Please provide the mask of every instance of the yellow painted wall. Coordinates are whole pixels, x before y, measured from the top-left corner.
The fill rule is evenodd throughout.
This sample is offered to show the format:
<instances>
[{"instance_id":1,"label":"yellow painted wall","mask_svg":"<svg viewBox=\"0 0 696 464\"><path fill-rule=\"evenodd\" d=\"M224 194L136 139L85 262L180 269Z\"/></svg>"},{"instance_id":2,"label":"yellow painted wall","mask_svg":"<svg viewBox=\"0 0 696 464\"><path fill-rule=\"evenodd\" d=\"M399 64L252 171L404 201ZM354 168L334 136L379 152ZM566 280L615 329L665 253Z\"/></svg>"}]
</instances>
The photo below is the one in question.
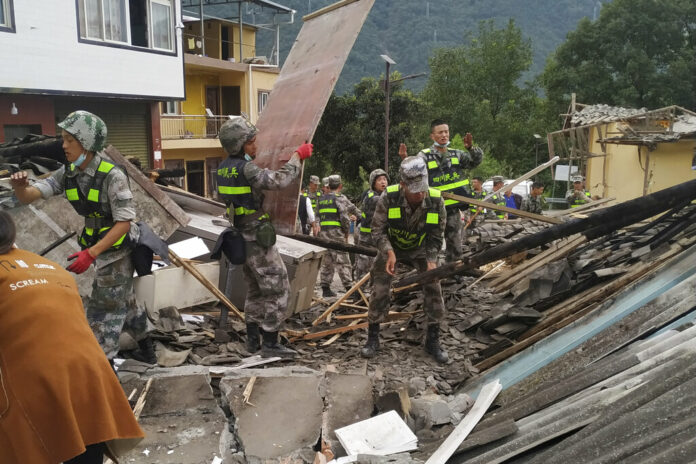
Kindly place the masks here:
<instances>
[{"instance_id":1,"label":"yellow painted wall","mask_svg":"<svg viewBox=\"0 0 696 464\"><path fill-rule=\"evenodd\" d=\"M186 161L204 161L209 158L219 158L224 159L227 157L227 153L221 148L197 149L187 149L163 150L163 160L184 160L184 168L186 168ZM207 166L206 167L204 177L205 192L208 193L209 178ZM188 188L185 180L184 187Z\"/></svg>"},{"instance_id":2,"label":"yellow painted wall","mask_svg":"<svg viewBox=\"0 0 696 464\"><path fill-rule=\"evenodd\" d=\"M218 76L211 74L207 74L195 72L192 73L186 72L186 99L182 104L182 113L188 115L205 115L205 90L206 86L214 86L216 87L220 85L220 80Z\"/></svg>"},{"instance_id":3,"label":"yellow painted wall","mask_svg":"<svg viewBox=\"0 0 696 464\"><path fill-rule=\"evenodd\" d=\"M232 36L230 39L231 45L230 56L235 58L236 62L242 62L242 59L256 56L255 36L256 32L254 28L244 27L243 29L242 44L242 51L243 55L241 59L239 57L239 29L238 25L232 25L230 29Z\"/></svg>"},{"instance_id":4,"label":"yellow painted wall","mask_svg":"<svg viewBox=\"0 0 696 464\"><path fill-rule=\"evenodd\" d=\"M592 195L603 197L614 197L620 202L643 196L646 160L648 151L647 147L641 147L639 157L639 147L634 145L606 144L606 158L592 158L588 160L586 174L586 185ZM690 168L696 145L695 140L682 140L677 142L657 144L657 149L649 153L648 172L649 180L647 194L652 193L696 178L696 172ZM590 132L591 141L590 152L597 154L602 154L601 144L597 143L597 131L595 127ZM609 131L616 131L613 123L608 125ZM606 175L606 190L603 185L603 175ZM602 125L602 133L606 133L607 125Z\"/></svg>"}]
</instances>

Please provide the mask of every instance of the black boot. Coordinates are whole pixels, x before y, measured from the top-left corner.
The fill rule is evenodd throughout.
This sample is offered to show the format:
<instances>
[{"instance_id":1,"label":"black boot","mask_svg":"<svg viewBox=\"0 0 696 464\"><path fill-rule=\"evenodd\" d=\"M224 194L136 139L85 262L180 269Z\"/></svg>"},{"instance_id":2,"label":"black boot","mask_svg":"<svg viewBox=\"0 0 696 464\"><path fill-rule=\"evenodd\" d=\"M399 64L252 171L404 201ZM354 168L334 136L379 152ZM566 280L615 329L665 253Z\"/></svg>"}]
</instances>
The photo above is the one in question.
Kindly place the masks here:
<instances>
[{"instance_id":1,"label":"black boot","mask_svg":"<svg viewBox=\"0 0 696 464\"><path fill-rule=\"evenodd\" d=\"M132 352L132 357L138 361L150 364L157 364L157 360L152 339L148 335L146 338L139 341L138 342L139 349Z\"/></svg>"},{"instance_id":2,"label":"black boot","mask_svg":"<svg viewBox=\"0 0 696 464\"><path fill-rule=\"evenodd\" d=\"M425 345L425 351L431 355L437 362L443 364L449 360L447 352L440 347L439 338L440 329L439 324L428 324Z\"/></svg>"},{"instance_id":3,"label":"black boot","mask_svg":"<svg viewBox=\"0 0 696 464\"><path fill-rule=\"evenodd\" d=\"M263 331L263 341L261 349L261 356L265 358L274 357L279 357L287 359L293 359L298 357L298 353L296 351L284 346L278 342L278 332L267 332Z\"/></svg>"},{"instance_id":4,"label":"black boot","mask_svg":"<svg viewBox=\"0 0 696 464\"><path fill-rule=\"evenodd\" d=\"M371 323L368 327L368 337L367 341L365 345L361 350L361 356L366 358L370 358L374 357L376 353L379 349L379 323Z\"/></svg>"},{"instance_id":5,"label":"black boot","mask_svg":"<svg viewBox=\"0 0 696 464\"><path fill-rule=\"evenodd\" d=\"M259 324L251 322L246 324L247 337L246 344L246 348L247 352L252 353L258 352L261 347L260 333Z\"/></svg>"},{"instance_id":6,"label":"black boot","mask_svg":"<svg viewBox=\"0 0 696 464\"><path fill-rule=\"evenodd\" d=\"M336 295L336 293L331 290L330 287L331 286L322 286L322 297L324 298L335 297Z\"/></svg>"}]
</instances>

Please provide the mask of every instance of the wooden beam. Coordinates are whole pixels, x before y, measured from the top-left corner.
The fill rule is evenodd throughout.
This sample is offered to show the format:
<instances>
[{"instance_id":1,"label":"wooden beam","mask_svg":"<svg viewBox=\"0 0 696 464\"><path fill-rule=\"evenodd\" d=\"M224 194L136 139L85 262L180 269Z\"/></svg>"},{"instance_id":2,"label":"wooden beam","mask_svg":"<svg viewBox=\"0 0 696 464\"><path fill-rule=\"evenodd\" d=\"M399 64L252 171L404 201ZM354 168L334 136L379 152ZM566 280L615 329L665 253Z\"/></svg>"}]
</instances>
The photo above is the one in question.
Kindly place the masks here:
<instances>
[{"instance_id":1,"label":"wooden beam","mask_svg":"<svg viewBox=\"0 0 696 464\"><path fill-rule=\"evenodd\" d=\"M561 224L563 221L557 218L541 215L504 206L497 205L493 203L478 200L446 192L442 192L442 196L445 198L457 200L481 207L505 212L519 216L551 224Z\"/></svg>"},{"instance_id":2,"label":"wooden beam","mask_svg":"<svg viewBox=\"0 0 696 464\"><path fill-rule=\"evenodd\" d=\"M376 248L357 245L353 245L335 240L324 239L303 234L288 234L284 236L307 243L330 249L369 256L377 256L378 251Z\"/></svg>"},{"instance_id":3,"label":"wooden beam","mask_svg":"<svg viewBox=\"0 0 696 464\"><path fill-rule=\"evenodd\" d=\"M317 318L312 322L312 326L315 326L325 319L361 286L370 279L370 273L368 272L352 287L323 313Z\"/></svg>"},{"instance_id":4,"label":"wooden beam","mask_svg":"<svg viewBox=\"0 0 696 464\"><path fill-rule=\"evenodd\" d=\"M355 2L360 0L342 0L335 3L327 6L316 11L308 14L302 17L302 21L308 21L322 15L339 8Z\"/></svg>"},{"instance_id":5,"label":"wooden beam","mask_svg":"<svg viewBox=\"0 0 696 464\"><path fill-rule=\"evenodd\" d=\"M175 253L169 249L169 258L174 264L185 269L224 304L230 311L243 321L245 320L243 315L225 295L202 274L189 262L181 258Z\"/></svg>"}]
</instances>

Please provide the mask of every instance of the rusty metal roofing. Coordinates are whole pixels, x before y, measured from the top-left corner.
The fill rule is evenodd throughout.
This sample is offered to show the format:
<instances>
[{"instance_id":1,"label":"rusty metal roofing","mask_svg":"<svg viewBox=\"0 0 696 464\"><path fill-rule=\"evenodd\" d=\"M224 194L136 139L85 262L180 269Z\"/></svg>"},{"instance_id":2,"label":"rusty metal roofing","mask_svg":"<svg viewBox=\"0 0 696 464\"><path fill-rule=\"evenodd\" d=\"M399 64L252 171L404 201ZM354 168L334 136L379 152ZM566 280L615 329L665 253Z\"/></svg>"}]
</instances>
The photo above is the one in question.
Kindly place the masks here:
<instances>
[{"instance_id":1,"label":"rusty metal roofing","mask_svg":"<svg viewBox=\"0 0 696 464\"><path fill-rule=\"evenodd\" d=\"M255 162L261 166L272 169L279 169L298 146L304 142L311 140L348 55L375 0L360 0L349 3L308 20L304 24L274 86L267 105L261 114L258 123L259 132L257 139L259 150ZM285 234L294 232L301 178L297 178L289 187L279 191L266 193L265 205L279 233Z\"/></svg>"},{"instance_id":2,"label":"rusty metal roofing","mask_svg":"<svg viewBox=\"0 0 696 464\"><path fill-rule=\"evenodd\" d=\"M646 108L636 109L630 108L616 107L603 104L585 106L582 110L574 113L571 118L571 122L576 125L584 125L622 120L644 114L648 111Z\"/></svg>"}]
</instances>

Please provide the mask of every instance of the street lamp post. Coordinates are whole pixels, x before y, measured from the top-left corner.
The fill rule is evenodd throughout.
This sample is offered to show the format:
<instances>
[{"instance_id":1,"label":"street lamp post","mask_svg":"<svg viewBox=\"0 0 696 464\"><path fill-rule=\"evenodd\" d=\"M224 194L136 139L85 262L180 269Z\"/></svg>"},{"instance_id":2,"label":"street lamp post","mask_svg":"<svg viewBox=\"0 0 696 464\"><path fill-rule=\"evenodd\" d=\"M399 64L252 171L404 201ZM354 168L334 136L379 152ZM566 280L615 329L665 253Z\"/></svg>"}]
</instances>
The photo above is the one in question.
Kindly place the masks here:
<instances>
[{"instance_id":1,"label":"street lamp post","mask_svg":"<svg viewBox=\"0 0 696 464\"><path fill-rule=\"evenodd\" d=\"M386 63L385 86L385 151L384 168L385 172L388 172L388 148L389 144L388 139L389 135L390 115L389 117L390 111L390 65L396 64L389 56L382 54L381 57Z\"/></svg>"},{"instance_id":2,"label":"street lamp post","mask_svg":"<svg viewBox=\"0 0 696 464\"><path fill-rule=\"evenodd\" d=\"M542 138L539 134L535 133L533 135L535 139L535 166L538 166L538 149L539 145L541 142ZM536 179L537 178L535 174L535 181Z\"/></svg>"}]
</instances>

